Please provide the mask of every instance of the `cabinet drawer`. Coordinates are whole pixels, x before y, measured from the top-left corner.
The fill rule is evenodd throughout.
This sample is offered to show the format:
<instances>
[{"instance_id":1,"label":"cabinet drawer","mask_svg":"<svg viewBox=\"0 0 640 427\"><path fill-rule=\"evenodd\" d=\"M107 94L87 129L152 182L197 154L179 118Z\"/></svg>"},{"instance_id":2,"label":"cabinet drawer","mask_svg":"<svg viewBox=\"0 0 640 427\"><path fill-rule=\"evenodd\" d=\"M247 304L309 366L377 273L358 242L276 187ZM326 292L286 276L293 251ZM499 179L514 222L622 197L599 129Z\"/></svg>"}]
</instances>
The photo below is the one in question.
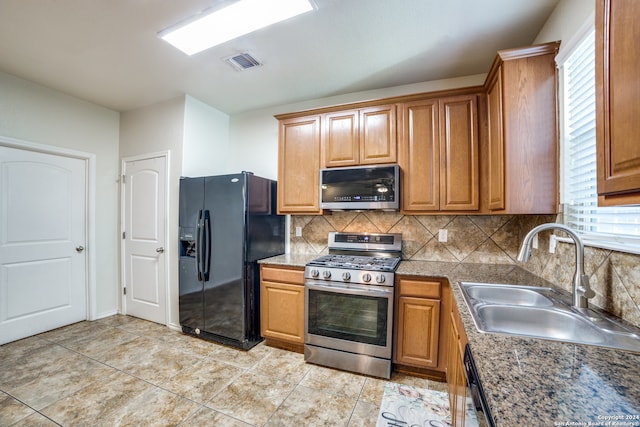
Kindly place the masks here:
<instances>
[{"instance_id":1,"label":"cabinet drawer","mask_svg":"<svg viewBox=\"0 0 640 427\"><path fill-rule=\"evenodd\" d=\"M410 296L428 298L437 299L441 299L441 282L433 280L428 281L420 280L400 279L398 290L400 296Z\"/></svg>"},{"instance_id":2,"label":"cabinet drawer","mask_svg":"<svg viewBox=\"0 0 640 427\"><path fill-rule=\"evenodd\" d=\"M264 264L261 268L261 280L265 280L279 282L289 283L301 285L304 285L304 271L303 269L274 267L264 266Z\"/></svg>"}]
</instances>

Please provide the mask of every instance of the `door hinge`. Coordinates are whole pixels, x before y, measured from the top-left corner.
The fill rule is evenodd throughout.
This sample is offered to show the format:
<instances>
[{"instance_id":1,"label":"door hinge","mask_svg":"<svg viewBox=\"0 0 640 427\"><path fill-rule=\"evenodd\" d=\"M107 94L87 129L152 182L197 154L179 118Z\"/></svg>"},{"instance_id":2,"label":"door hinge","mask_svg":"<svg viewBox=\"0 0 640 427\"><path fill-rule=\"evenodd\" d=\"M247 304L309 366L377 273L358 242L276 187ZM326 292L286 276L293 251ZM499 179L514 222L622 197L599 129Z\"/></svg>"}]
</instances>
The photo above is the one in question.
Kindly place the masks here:
<instances>
[{"instance_id":1,"label":"door hinge","mask_svg":"<svg viewBox=\"0 0 640 427\"><path fill-rule=\"evenodd\" d=\"M125 239L125 233L123 230L122 235L122 239Z\"/></svg>"},{"instance_id":2,"label":"door hinge","mask_svg":"<svg viewBox=\"0 0 640 427\"><path fill-rule=\"evenodd\" d=\"M126 182L126 175L124 174L122 174L122 183L125 184Z\"/></svg>"},{"instance_id":3,"label":"door hinge","mask_svg":"<svg viewBox=\"0 0 640 427\"><path fill-rule=\"evenodd\" d=\"M123 295L126 295L126 287L123 287Z\"/></svg>"}]
</instances>

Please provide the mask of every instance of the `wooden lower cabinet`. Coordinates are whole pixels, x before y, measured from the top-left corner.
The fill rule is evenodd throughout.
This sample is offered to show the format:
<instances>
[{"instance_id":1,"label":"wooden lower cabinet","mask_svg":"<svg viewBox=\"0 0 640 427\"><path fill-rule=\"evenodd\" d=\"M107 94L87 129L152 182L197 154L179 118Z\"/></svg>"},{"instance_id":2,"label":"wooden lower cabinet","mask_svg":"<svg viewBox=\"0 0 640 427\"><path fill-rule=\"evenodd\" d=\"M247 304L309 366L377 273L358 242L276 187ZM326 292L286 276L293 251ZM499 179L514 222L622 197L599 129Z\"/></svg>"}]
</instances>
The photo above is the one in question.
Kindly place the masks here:
<instances>
[{"instance_id":1,"label":"wooden lower cabinet","mask_svg":"<svg viewBox=\"0 0 640 427\"><path fill-rule=\"evenodd\" d=\"M397 348L396 362L433 368L437 367L438 357L439 320L440 310L440 301L422 298L406 297L399 297L398 306L398 320L397 329L399 346Z\"/></svg>"},{"instance_id":2,"label":"wooden lower cabinet","mask_svg":"<svg viewBox=\"0 0 640 427\"><path fill-rule=\"evenodd\" d=\"M444 297L443 290L448 288L448 284L436 279L409 277L399 277L396 282L395 335L393 362L398 370L423 375L428 377L441 378L446 366L446 334L441 333L441 327L444 323L443 313L449 312L444 308L449 306L450 298Z\"/></svg>"},{"instance_id":3,"label":"wooden lower cabinet","mask_svg":"<svg viewBox=\"0 0 640 427\"><path fill-rule=\"evenodd\" d=\"M304 343L304 268L290 268L261 265L260 292L260 309L261 335L265 338L268 345L287 348L295 351L302 352Z\"/></svg>"},{"instance_id":4,"label":"wooden lower cabinet","mask_svg":"<svg viewBox=\"0 0 640 427\"><path fill-rule=\"evenodd\" d=\"M467 385L466 374L464 366L464 350L467 344L467 340L455 302L449 315L448 342L447 380L449 393L450 408L452 420L452 426L464 426L465 422L467 393Z\"/></svg>"}]
</instances>

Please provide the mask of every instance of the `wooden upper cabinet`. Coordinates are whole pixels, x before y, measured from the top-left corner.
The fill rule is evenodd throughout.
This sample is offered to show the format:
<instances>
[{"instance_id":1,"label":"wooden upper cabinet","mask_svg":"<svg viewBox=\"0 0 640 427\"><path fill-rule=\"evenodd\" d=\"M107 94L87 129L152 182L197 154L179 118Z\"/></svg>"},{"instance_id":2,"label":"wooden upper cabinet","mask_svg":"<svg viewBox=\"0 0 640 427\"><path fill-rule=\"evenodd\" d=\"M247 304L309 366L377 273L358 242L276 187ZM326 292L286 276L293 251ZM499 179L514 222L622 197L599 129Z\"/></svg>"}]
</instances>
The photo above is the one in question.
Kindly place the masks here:
<instances>
[{"instance_id":1,"label":"wooden upper cabinet","mask_svg":"<svg viewBox=\"0 0 640 427\"><path fill-rule=\"evenodd\" d=\"M338 167L374 164L395 163L397 159L396 116L396 105L383 105L365 108L328 113L323 116L324 124L322 139L324 162L324 167Z\"/></svg>"},{"instance_id":2,"label":"wooden upper cabinet","mask_svg":"<svg viewBox=\"0 0 640 427\"><path fill-rule=\"evenodd\" d=\"M403 190L402 197L403 211L435 211L439 209L439 195L440 189L439 176L440 153L439 142L440 137L439 128L439 104L438 99L426 99L403 104L403 122L400 142L401 152L399 162L404 175L401 181Z\"/></svg>"},{"instance_id":3,"label":"wooden upper cabinet","mask_svg":"<svg viewBox=\"0 0 640 427\"><path fill-rule=\"evenodd\" d=\"M408 102L403 104L400 165L403 171L403 211L408 213L438 211L477 211L479 207L479 170L477 95L470 94Z\"/></svg>"},{"instance_id":4,"label":"wooden upper cabinet","mask_svg":"<svg viewBox=\"0 0 640 427\"><path fill-rule=\"evenodd\" d=\"M640 42L640 2L629 0L598 0L596 4L596 138L599 205L607 205L640 204L640 79L640 52L637 47Z\"/></svg>"},{"instance_id":5,"label":"wooden upper cabinet","mask_svg":"<svg viewBox=\"0 0 640 427\"><path fill-rule=\"evenodd\" d=\"M324 167L329 167L350 166L359 164L359 110L349 110L342 112L329 113L324 116L324 126L322 142L323 146L324 162Z\"/></svg>"},{"instance_id":6,"label":"wooden upper cabinet","mask_svg":"<svg viewBox=\"0 0 640 427\"><path fill-rule=\"evenodd\" d=\"M487 77L486 84L488 109L488 174L489 208L496 213L523 214L555 214L558 208L558 138L557 115L557 76L555 58L560 42L554 42L528 47L499 51Z\"/></svg>"},{"instance_id":7,"label":"wooden upper cabinet","mask_svg":"<svg viewBox=\"0 0 640 427\"><path fill-rule=\"evenodd\" d=\"M323 213L319 206L319 181L320 159L320 128L321 122L319 114L312 116L280 120L279 135L278 187L277 198L279 214L292 213L317 214Z\"/></svg>"},{"instance_id":8,"label":"wooden upper cabinet","mask_svg":"<svg viewBox=\"0 0 640 427\"><path fill-rule=\"evenodd\" d=\"M361 165L391 163L396 163L397 159L396 116L396 105L384 105L361 109L359 113L360 121L360 158L359 162Z\"/></svg>"},{"instance_id":9,"label":"wooden upper cabinet","mask_svg":"<svg viewBox=\"0 0 640 427\"><path fill-rule=\"evenodd\" d=\"M489 175L488 197L488 209L493 210L501 210L505 208L505 166L502 109L502 69L499 68L489 86L487 92L487 105L488 135L487 140L488 146L487 167Z\"/></svg>"},{"instance_id":10,"label":"wooden upper cabinet","mask_svg":"<svg viewBox=\"0 0 640 427\"><path fill-rule=\"evenodd\" d=\"M479 176L477 99L476 95L466 95L440 99L440 210L447 211L463 211L479 209Z\"/></svg>"}]
</instances>

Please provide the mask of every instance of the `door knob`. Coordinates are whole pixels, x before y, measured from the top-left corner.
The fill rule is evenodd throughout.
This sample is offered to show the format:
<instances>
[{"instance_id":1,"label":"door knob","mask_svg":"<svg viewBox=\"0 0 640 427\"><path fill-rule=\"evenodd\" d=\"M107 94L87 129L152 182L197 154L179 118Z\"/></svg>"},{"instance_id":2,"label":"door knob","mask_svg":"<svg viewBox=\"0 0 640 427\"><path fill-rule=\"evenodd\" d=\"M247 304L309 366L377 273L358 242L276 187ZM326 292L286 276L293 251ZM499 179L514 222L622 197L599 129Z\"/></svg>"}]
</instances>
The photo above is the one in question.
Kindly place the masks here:
<instances>
[{"instance_id":1,"label":"door knob","mask_svg":"<svg viewBox=\"0 0 640 427\"><path fill-rule=\"evenodd\" d=\"M80 245L76 247L75 250L79 253L83 252L85 248L82 246Z\"/></svg>"},{"instance_id":2,"label":"door knob","mask_svg":"<svg viewBox=\"0 0 640 427\"><path fill-rule=\"evenodd\" d=\"M160 247L156 249L157 254L158 253L162 253L164 252L164 248L162 247Z\"/></svg>"}]
</instances>

